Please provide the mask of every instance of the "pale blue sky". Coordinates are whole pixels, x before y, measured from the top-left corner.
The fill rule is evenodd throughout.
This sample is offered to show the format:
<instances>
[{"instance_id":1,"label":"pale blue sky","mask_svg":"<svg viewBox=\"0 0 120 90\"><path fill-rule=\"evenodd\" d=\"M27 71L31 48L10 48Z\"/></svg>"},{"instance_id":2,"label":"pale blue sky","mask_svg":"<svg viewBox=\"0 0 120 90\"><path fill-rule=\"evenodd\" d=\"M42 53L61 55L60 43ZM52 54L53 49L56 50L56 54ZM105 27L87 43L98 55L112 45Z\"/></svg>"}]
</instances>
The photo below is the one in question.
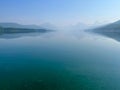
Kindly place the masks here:
<instances>
[{"instance_id":1,"label":"pale blue sky","mask_svg":"<svg viewBox=\"0 0 120 90\"><path fill-rule=\"evenodd\" d=\"M24 24L39 24L47 22L52 23L58 25L65 25L74 24L80 22L89 23L93 23L97 21L101 22L108 21L112 21L119 20L120 18L120 0L0 0L0 22L16 22Z\"/></svg>"}]
</instances>

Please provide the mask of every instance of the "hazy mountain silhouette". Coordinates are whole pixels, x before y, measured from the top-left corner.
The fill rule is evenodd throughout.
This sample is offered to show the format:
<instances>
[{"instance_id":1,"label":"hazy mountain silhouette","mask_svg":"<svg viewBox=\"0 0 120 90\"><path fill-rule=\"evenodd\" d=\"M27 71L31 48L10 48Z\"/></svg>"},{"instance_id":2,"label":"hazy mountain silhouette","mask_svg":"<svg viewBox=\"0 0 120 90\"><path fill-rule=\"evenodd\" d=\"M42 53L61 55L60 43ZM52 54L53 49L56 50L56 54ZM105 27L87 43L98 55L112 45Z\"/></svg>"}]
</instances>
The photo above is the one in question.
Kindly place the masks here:
<instances>
[{"instance_id":1,"label":"hazy mountain silhouette","mask_svg":"<svg viewBox=\"0 0 120 90\"><path fill-rule=\"evenodd\" d=\"M48 29L35 25L23 25L15 23L0 23L0 35L7 34L12 34L25 33L36 33L34 32L45 33L50 31L52 30Z\"/></svg>"},{"instance_id":2,"label":"hazy mountain silhouette","mask_svg":"<svg viewBox=\"0 0 120 90\"><path fill-rule=\"evenodd\" d=\"M44 28L44 27L36 25L23 25L16 23L0 23L0 26L4 28L24 28L35 29L39 29Z\"/></svg>"},{"instance_id":3,"label":"hazy mountain silhouette","mask_svg":"<svg viewBox=\"0 0 120 90\"><path fill-rule=\"evenodd\" d=\"M0 23L1 28L2 27L9 28L13 27L11 28L15 27L13 28L21 28L34 29L44 29L42 28L46 29L50 29L53 30L54 28L54 30L58 28L50 23L45 23L38 25L24 25L16 23Z\"/></svg>"},{"instance_id":4,"label":"hazy mountain silhouette","mask_svg":"<svg viewBox=\"0 0 120 90\"><path fill-rule=\"evenodd\" d=\"M97 32L120 32L120 19L119 21L105 25L101 27L95 28L94 31Z\"/></svg>"},{"instance_id":5,"label":"hazy mountain silhouette","mask_svg":"<svg viewBox=\"0 0 120 90\"><path fill-rule=\"evenodd\" d=\"M118 41L120 41L120 19L119 21L105 25L101 27L96 28L92 30L94 32L108 37L114 39Z\"/></svg>"}]
</instances>

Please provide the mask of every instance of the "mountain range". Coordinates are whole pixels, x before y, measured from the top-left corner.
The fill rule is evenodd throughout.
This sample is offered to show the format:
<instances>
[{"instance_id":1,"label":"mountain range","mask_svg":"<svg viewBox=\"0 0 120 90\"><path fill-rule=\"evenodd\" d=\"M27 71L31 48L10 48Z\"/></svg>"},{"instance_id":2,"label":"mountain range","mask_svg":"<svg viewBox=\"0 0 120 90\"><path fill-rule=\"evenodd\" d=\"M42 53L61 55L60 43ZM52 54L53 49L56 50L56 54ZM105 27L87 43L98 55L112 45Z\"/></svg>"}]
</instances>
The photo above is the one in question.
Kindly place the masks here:
<instances>
[{"instance_id":1,"label":"mountain range","mask_svg":"<svg viewBox=\"0 0 120 90\"><path fill-rule=\"evenodd\" d=\"M24 25L16 23L0 23L0 26L4 28L21 28L34 29L39 29L43 28L43 27L36 25Z\"/></svg>"},{"instance_id":2,"label":"mountain range","mask_svg":"<svg viewBox=\"0 0 120 90\"><path fill-rule=\"evenodd\" d=\"M104 26L93 29L94 32L119 32L120 34L120 20L106 25L104 25Z\"/></svg>"},{"instance_id":3,"label":"mountain range","mask_svg":"<svg viewBox=\"0 0 120 90\"><path fill-rule=\"evenodd\" d=\"M120 20L118 21L117 21L113 23L108 24L101 27L96 28L92 30L93 32L104 36L107 37L108 37L115 40L120 41Z\"/></svg>"},{"instance_id":4,"label":"mountain range","mask_svg":"<svg viewBox=\"0 0 120 90\"><path fill-rule=\"evenodd\" d=\"M46 32L51 31L51 30L44 27L39 26L35 25L23 25L15 23L0 23L0 34L4 34L17 33L24 33L37 32Z\"/></svg>"}]
</instances>

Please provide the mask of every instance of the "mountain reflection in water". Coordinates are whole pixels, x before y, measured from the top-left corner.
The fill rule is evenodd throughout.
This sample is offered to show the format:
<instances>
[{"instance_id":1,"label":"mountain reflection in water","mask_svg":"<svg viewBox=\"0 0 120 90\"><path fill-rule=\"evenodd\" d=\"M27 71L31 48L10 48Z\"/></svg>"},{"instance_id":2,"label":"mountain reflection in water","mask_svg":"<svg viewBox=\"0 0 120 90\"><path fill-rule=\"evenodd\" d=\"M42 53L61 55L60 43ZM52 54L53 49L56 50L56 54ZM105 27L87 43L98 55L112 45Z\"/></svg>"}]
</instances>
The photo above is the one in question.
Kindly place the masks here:
<instances>
[{"instance_id":1,"label":"mountain reflection in water","mask_svg":"<svg viewBox=\"0 0 120 90\"><path fill-rule=\"evenodd\" d=\"M101 35L115 40L120 42L120 32L114 32L116 31L111 32L111 30L109 33L109 29L108 31L93 31L93 32Z\"/></svg>"},{"instance_id":2,"label":"mountain reflection in water","mask_svg":"<svg viewBox=\"0 0 120 90\"><path fill-rule=\"evenodd\" d=\"M120 44L115 42L113 42L115 41L108 38L106 38L100 35L92 34L85 32L77 31L73 30L75 31L59 31L48 33L22 33L6 34L0 35L0 86L0 90L120 90L120 69L119 71L120 65ZM12 39L5 39L1 38L4 36L4 38L10 38ZM15 39L11 38L13 35Z\"/></svg>"},{"instance_id":3,"label":"mountain reflection in water","mask_svg":"<svg viewBox=\"0 0 120 90\"><path fill-rule=\"evenodd\" d=\"M33 36L37 36L47 33L52 32L48 30L49 31L45 30L45 31L33 32L22 32L16 33L18 32L14 33L16 32L12 33L7 33L3 32L5 33L0 33L0 38L3 39L11 39L24 37L28 37L31 36L29 37Z\"/></svg>"}]
</instances>

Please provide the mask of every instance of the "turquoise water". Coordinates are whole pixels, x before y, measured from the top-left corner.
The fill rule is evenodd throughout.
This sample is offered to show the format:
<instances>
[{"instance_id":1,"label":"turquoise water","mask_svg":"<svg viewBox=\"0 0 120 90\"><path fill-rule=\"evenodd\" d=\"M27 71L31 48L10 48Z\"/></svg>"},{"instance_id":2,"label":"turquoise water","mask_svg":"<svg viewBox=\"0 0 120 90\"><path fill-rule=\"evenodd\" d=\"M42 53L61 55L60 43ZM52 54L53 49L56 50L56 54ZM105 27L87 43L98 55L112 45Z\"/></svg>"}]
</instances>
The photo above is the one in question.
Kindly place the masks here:
<instances>
[{"instance_id":1,"label":"turquoise water","mask_svg":"<svg viewBox=\"0 0 120 90\"><path fill-rule=\"evenodd\" d=\"M57 32L53 32L41 34L37 33L25 34L1 35L0 38L0 90L120 90L120 43L113 38L101 36L101 35L79 31L55 31Z\"/></svg>"}]
</instances>

